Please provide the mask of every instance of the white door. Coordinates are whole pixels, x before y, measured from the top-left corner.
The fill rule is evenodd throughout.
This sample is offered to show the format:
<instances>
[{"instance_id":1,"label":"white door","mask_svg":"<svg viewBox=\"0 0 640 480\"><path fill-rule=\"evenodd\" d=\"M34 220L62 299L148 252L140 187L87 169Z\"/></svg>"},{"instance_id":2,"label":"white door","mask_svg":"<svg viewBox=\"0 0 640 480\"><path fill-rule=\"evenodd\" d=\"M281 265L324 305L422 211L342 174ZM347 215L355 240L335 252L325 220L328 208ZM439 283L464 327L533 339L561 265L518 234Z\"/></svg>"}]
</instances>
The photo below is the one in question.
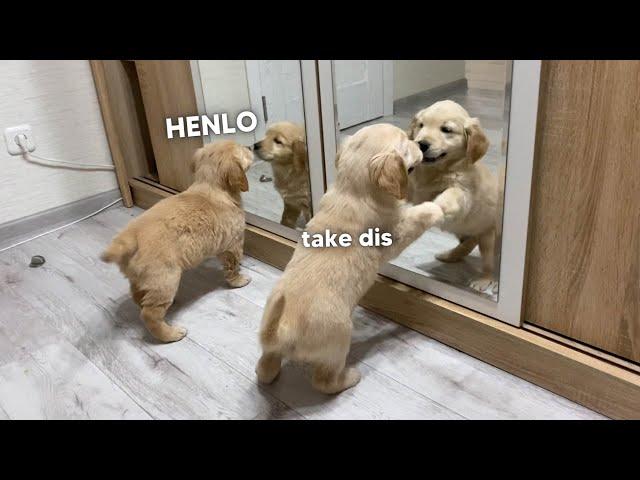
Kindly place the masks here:
<instances>
[{"instance_id":1,"label":"white door","mask_svg":"<svg viewBox=\"0 0 640 480\"><path fill-rule=\"evenodd\" d=\"M335 60L334 67L336 102L338 106L338 126L340 130L384 116L384 60Z\"/></svg>"},{"instance_id":2,"label":"white door","mask_svg":"<svg viewBox=\"0 0 640 480\"><path fill-rule=\"evenodd\" d=\"M254 133L257 140L263 137L267 126L275 122L285 120L304 125L304 114L303 93L300 80L301 76L300 62L296 60L245 60L248 88L251 106L251 111L258 117L258 125Z\"/></svg>"}]
</instances>

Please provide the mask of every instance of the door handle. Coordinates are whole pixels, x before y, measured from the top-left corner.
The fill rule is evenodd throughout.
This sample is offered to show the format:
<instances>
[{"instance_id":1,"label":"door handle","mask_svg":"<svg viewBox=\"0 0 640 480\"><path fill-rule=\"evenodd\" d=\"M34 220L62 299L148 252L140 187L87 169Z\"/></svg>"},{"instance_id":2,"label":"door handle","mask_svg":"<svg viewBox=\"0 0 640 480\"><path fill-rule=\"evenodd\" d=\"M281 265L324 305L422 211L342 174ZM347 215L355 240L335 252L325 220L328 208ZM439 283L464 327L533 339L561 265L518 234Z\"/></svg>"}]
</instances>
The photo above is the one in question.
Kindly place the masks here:
<instances>
[{"instance_id":1,"label":"door handle","mask_svg":"<svg viewBox=\"0 0 640 480\"><path fill-rule=\"evenodd\" d=\"M266 97L264 96L262 96L262 100L263 116L265 124L268 122L268 115L267 108Z\"/></svg>"}]
</instances>

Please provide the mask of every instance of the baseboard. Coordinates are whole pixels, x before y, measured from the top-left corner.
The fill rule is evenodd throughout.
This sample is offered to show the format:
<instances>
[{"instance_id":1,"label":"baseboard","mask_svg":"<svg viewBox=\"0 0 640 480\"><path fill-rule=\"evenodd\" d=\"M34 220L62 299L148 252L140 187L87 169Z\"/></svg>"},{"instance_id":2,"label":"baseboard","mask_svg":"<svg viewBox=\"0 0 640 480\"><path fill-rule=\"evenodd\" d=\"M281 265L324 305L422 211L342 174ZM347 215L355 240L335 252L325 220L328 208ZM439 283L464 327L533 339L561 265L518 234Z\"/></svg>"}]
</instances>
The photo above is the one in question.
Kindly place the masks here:
<instances>
[{"instance_id":1,"label":"baseboard","mask_svg":"<svg viewBox=\"0 0 640 480\"><path fill-rule=\"evenodd\" d=\"M52 208L23 218L0 224L0 250L16 243L64 225L89 214L97 210L120 197L121 193L117 188L101 193L64 205Z\"/></svg>"},{"instance_id":2,"label":"baseboard","mask_svg":"<svg viewBox=\"0 0 640 480\"><path fill-rule=\"evenodd\" d=\"M465 78L456 80L441 85L395 100L394 103L394 111L406 104L414 105L417 99L423 98L429 96L441 96L447 93L457 91L461 89L467 89L467 79Z\"/></svg>"}]
</instances>

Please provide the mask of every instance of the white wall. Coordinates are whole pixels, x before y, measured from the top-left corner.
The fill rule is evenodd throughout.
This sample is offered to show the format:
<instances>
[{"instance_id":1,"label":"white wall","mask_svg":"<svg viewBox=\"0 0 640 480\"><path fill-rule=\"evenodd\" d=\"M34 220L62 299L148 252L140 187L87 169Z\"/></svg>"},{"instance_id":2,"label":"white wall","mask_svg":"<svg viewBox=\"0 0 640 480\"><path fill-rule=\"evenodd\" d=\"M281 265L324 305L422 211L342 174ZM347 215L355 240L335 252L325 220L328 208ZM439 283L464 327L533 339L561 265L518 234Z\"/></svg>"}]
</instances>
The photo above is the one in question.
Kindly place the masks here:
<instances>
[{"instance_id":1,"label":"white wall","mask_svg":"<svg viewBox=\"0 0 640 480\"><path fill-rule=\"evenodd\" d=\"M46 157L69 161L112 164L90 66L88 61L4 61L0 63L0 135L4 133L5 128L25 123L31 124L36 142L36 153ZM0 146L0 224L73 202L96 194L117 188L115 173L107 171L77 171L40 166L26 162L21 156L10 156L2 139Z\"/></svg>"},{"instance_id":2,"label":"white wall","mask_svg":"<svg viewBox=\"0 0 640 480\"><path fill-rule=\"evenodd\" d=\"M402 98L448 83L465 78L465 60L394 60L394 100Z\"/></svg>"}]
</instances>

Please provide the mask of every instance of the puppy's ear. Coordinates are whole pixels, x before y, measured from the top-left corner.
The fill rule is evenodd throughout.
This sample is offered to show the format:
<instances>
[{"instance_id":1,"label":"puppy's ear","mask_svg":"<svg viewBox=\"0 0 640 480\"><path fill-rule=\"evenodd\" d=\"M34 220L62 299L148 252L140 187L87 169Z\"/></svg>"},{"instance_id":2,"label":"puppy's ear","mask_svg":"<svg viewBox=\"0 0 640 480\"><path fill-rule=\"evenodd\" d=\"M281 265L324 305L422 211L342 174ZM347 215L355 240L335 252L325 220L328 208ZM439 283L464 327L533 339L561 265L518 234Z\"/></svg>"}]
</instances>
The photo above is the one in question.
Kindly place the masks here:
<instances>
[{"instance_id":1,"label":"puppy's ear","mask_svg":"<svg viewBox=\"0 0 640 480\"><path fill-rule=\"evenodd\" d=\"M191 161L190 166L191 173L195 173L196 171L199 167L201 162L204 157L205 153L204 147L200 147L202 148L197 149Z\"/></svg>"},{"instance_id":2,"label":"puppy's ear","mask_svg":"<svg viewBox=\"0 0 640 480\"><path fill-rule=\"evenodd\" d=\"M293 164L294 170L302 172L306 170L308 163L306 145L304 140L295 140L292 145L293 157Z\"/></svg>"},{"instance_id":3,"label":"puppy's ear","mask_svg":"<svg viewBox=\"0 0 640 480\"><path fill-rule=\"evenodd\" d=\"M467 141L466 157L473 163L475 162L484 156L488 150L489 146L489 142L484 132L480 126L479 120L476 118L470 118L465 124L465 134Z\"/></svg>"},{"instance_id":4,"label":"puppy's ear","mask_svg":"<svg viewBox=\"0 0 640 480\"><path fill-rule=\"evenodd\" d=\"M418 123L417 116L414 116L406 132L409 139L410 140L414 140L415 136L415 131L417 127Z\"/></svg>"},{"instance_id":5,"label":"puppy's ear","mask_svg":"<svg viewBox=\"0 0 640 480\"><path fill-rule=\"evenodd\" d=\"M222 174L223 178L230 190L235 191L239 190L246 193L249 189L248 180L244 171L238 160L232 157L224 159L223 163Z\"/></svg>"},{"instance_id":6,"label":"puppy's ear","mask_svg":"<svg viewBox=\"0 0 640 480\"><path fill-rule=\"evenodd\" d=\"M375 156L371 161L369 171L371 181L382 190L400 200L407 198L408 179L408 175L401 156L396 151L382 153Z\"/></svg>"},{"instance_id":7,"label":"puppy's ear","mask_svg":"<svg viewBox=\"0 0 640 480\"><path fill-rule=\"evenodd\" d=\"M345 136L338 146L334 163L334 164L337 170L339 162L341 156L345 150L348 143L351 138L351 135L347 136Z\"/></svg>"}]
</instances>

